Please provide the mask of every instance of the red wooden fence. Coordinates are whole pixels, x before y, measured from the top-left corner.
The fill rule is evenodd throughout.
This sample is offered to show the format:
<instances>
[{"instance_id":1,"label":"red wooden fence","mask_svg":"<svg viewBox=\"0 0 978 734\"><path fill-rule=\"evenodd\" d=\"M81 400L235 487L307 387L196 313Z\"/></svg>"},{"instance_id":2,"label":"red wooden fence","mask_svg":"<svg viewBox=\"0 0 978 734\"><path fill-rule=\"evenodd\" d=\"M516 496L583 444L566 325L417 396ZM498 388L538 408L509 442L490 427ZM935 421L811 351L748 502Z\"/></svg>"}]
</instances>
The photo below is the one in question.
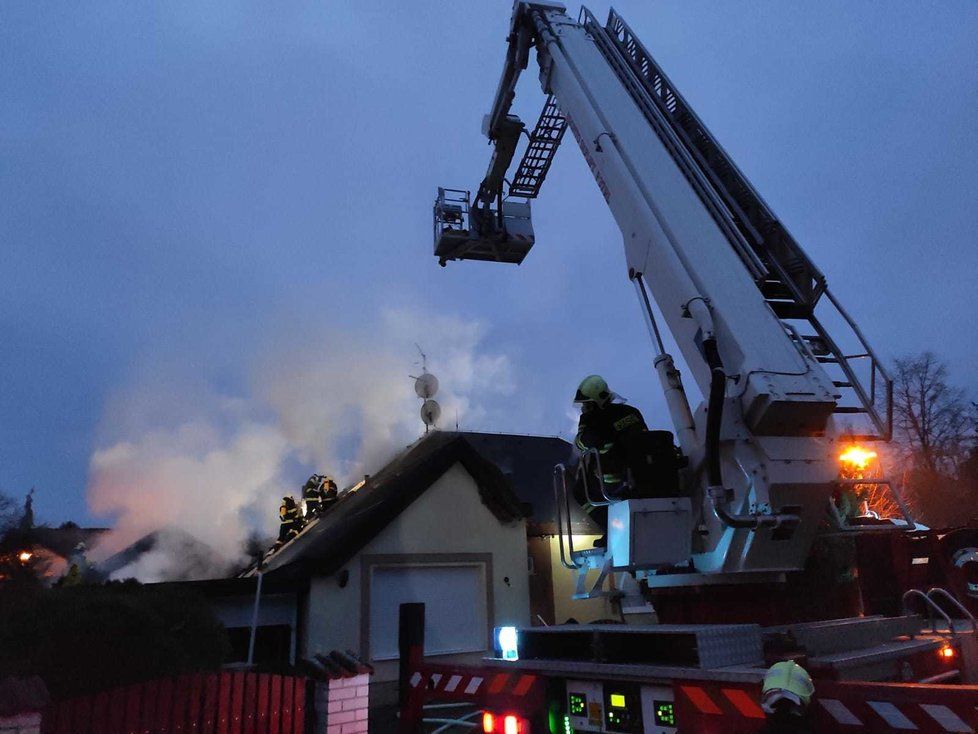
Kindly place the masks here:
<instances>
[{"instance_id":1,"label":"red wooden fence","mask_svg":"<svg viewBox=\"0 0 978 734\"><path fill-rule=\"evenodd\" d=\"M306 715L306 679L301 677L239 672L191 674L146 682L52 704L46 712L42 724L42 734L303 734Z\"/></svg>"}]
</instances>

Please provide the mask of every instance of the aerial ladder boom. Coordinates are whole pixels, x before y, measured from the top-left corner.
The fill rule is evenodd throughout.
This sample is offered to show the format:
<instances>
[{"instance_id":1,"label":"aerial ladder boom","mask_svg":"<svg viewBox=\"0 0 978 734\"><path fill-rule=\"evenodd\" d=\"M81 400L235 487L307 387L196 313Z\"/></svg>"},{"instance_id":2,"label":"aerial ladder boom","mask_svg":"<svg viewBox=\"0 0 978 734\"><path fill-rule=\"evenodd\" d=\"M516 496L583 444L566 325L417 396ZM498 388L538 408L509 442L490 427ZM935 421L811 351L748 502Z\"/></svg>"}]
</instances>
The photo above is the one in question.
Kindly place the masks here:
<instances>
[{"instance_id":1,"label":"aerial ladder boom","mask_svg":"<svg viewBox=\"0 0 978 734\"><path fill-rule=\"evenodd\" d=\"M785 572L802 568L838 478L838 442L850 437L889 439L889 381L861 334L827 289L824 278L702 124L627 25L613 10L604 27L585 9L575 21L559 3L517 1L514 6L506 62L484 131L495 144L489 170L473 201L467 191L440 189L435 205L435 253L439 260L476 259L520 263L535 243L528 200L537 197L567 127L571 131L621 231L629 277L635 287L657 349L655 365L681 448L691 461L685 485L688 504L672 503L672 520L643 500L612 504L608 565L634 571L652 587L781 580ZM520 73L527 65L531 48L536 50L540 82L547 99L511 183L505 179L524 126L510 111ZM679 373L662 343L657 318L670 330L705 400L694 413L689 406ZM827 300L860 349L847 355L816 311ZM663 522L674 528L678 517L686 536L668 548L635 540L640 534L659 534ZM690 562L689 573L676 573L676 566ZM869 366L859 373L857 359Z\"/></svg>"}]
</instances>

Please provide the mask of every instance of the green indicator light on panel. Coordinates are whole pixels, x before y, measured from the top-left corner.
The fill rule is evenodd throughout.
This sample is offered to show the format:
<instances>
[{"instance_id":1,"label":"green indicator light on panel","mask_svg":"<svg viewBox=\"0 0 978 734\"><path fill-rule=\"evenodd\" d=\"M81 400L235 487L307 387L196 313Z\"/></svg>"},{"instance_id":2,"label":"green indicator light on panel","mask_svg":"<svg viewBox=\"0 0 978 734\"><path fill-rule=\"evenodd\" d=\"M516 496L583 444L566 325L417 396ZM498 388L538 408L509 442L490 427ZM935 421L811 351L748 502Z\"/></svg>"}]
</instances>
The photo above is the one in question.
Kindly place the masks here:
<instances>
[{"instance_id":1,"label":"green indicator light on panel","mask_svg":"<svg viewBox=\"0 0 978 734\"><path fill-rule=\"evenodd\" d=\"M587 699L585 695L577 693L569 693L569 711L572 716L582 717L587 715Z\"/></svg>"},{"instance_id":2,"label":"green indicator light on panel","mask_svg":"<svg viewBox=\"0 0 978 734\"><path fill-rule=\"evenodd\" d=\"M573 728L572 728L569 715L564 715L564 734L574 734Z\"/></svg>"},{"instance_id":3,"label":"green indicator light on panel","mask_svg":"<svg viewBox=\"0 0 978 734\"><path fill-rule=\"evenodd\" d=\"M667 726L676 726L676 721L674 703L668 702L654 701L654 719L656 725Z\"/></svg>"}]
</instances>

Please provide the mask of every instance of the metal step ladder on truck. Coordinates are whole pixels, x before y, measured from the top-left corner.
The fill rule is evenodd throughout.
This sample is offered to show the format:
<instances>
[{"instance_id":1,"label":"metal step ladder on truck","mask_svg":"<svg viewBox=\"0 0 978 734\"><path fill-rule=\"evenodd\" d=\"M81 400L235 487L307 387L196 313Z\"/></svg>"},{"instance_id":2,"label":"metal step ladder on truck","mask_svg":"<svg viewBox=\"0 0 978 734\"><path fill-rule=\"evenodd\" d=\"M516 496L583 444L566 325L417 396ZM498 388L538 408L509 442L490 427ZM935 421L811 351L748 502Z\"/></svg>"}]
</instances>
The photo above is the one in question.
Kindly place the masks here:
<instances>
[{"instance_id":1,"label":"metal step ladder on truck","mask_svg":"<svg viewBox=\"0 0 978 734\"><path fill-rule=\"evenodd\" d=\"M504 70L483 130L494 146L488 169L477 191L439 188L434 208L435 254L442 266L455 259L521 263L535 242L530 210L569 127L622 233L628 271L656 351L654 364L684 460L677 476L629 480L611 497L600 480L600 455L585 457L579 480L590 502L608 506L608 548L576 549L571 528L568 469L554 467L561 563L578 573L577 598L610 597L625 624L536 627L505 632L511 644L478 669L429 664L415 643L403 657L402 727L415 728L426 699L469 700L484 709L486 734L526 734L530 731L659 732L756 731L764 724L757 693L767 665L781 659L800 660L815 678L817 731L973 731L978 713L974 612L978 603L978 528L939 532L917 526L894 485L884 477L842 476L838 459L845 449L892 438L892 383L861 331L829 289L822 274L709 132L628 25L613 9L603 25L585 8L575 20L557 2L518 0L514 5ZM848 518L839 512L834 498L854 485L887 490L902 519ZM535 51L546 102L532 133L511 110L517 81ZM692 411L679 372L661 337L660 323L669 329L705 401ZM524 134L529 138L512 178L506 177Z\"/></svg>"}]
</instances>

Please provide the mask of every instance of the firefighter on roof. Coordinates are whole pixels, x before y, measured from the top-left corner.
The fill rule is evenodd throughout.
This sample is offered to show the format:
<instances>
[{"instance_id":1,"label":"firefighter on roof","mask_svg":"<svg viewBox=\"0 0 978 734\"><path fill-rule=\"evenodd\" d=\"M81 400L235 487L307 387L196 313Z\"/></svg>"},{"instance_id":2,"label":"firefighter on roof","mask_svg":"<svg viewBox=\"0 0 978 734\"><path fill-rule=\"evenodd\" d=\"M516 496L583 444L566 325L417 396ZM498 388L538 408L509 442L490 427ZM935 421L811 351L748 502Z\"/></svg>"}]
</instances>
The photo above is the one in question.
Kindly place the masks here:
<instances>
[{"instance_id":1,"label":"firefighter on roof","mask_svg":"<svg viewBox=\"0 0 978 734\"><path fill-rule=\"evenodd\" d=\"M280 527L277 545L283 545L298 535L302 528L302 518L297 504L295 500L292 496L284 496L279 509L280 523Z\"/></svg>"},{"instance_id":2,"label":"firefighter on roof","mask_svg":"<svg viewBox=\"0 0 978 734\"><path fill-rule=\"evenodd\" d=\"M338 487L335 481L330 476L324 476L321 488L321 508L323 513L329 509L338 498Z\"/></svg>"},{"instance_id":3,"label":"firefighter on roof","mask_svg":"<svg viewBox=\"0 0 978 734\"><path fill-rule=\"evenodd\" d=\"M337 498L338 485L327 475L312 475L302 488L303 498L305 505L307 518L320 517L332 504Z\"/></svg>"}]
</instances>

